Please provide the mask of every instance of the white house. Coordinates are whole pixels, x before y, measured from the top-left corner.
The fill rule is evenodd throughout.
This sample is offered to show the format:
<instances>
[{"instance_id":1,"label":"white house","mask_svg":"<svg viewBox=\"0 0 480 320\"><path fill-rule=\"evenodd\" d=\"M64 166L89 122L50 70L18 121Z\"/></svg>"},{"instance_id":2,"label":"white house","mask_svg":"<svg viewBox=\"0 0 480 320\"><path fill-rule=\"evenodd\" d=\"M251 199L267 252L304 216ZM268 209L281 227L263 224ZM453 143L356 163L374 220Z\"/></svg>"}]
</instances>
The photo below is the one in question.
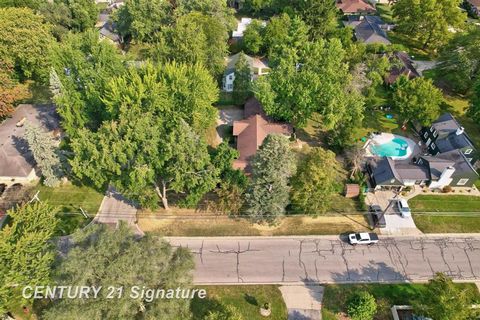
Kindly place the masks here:
<instances>
[{"instance_id":1,"label":"white house","mask_svg":"<svg viewBox=\"0 0 480 320\"><path fill-rule=\"evenodd\" d=\"M239 58L241 53L237 53L226 58L226 69L224 73L222 83L222 87L223 91L229 92L233 92L233 86L235 78L235 66ZM258 58L245 55L246 59L250 66L251 72L251 80L254 80L259 77L269 72L268 62L264 59L260 59Z\"/></svg>"}]
</instances>

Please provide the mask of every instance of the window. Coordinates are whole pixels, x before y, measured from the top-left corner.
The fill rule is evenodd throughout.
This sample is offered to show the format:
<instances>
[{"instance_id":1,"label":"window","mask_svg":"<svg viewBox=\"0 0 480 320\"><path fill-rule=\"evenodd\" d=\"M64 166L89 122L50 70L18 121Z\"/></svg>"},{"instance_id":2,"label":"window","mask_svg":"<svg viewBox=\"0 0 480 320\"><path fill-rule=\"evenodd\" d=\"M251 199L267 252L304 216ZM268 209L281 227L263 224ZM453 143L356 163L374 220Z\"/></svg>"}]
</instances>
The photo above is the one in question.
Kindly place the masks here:
<instances>
[{"instance_id":1,"label":"window","mask_svg":"<svg viewBox=\"0 0 480 320\"><path fill-rule=\"evenodd\" d=\"M229 77L229 80L233 80L233 75L229 75L228 79Z\"/></svg>"},{"instance_id":2,"label":"window","mask_svg":"<svg viewBox=\"0 0 480 320\"><path fill-rule=\"evenodd\" d=\"M233 89L233 85L232 84L228 84L227 87L228 90L232 90Z\"/></svg>"},{"instance_id":3,"label":"window","mask_svg":"<svg viewBox=\"0 0 480 320\"><path fill-rule=\"evenodd\" d=\"M438 135L437 131L434 131L433 133L433 137L436 138Z\"/></svg>"},{"instance_id":4,"label":"window","mask_svg":"<svg viewBox=\"0 0 480 320\"><path fill-rule=\"evenodd\" d=\"M470 180L467 178L462 178L464 179L460 179L457 184L458 185L464 185Z\"/></svg>"},{"instance_id":5,"label":"window","mask_svg":"<svg viewBox=\"0 0 480 320\"><path fill-rule=\"evenodd\" d=\"M435 149L436 147L435 143L432 143L431 146L432 149Z\"/></svg>"},{"instance_id":6,"label":"window","mask_svg":"<svg viewBox=\"0 0 480 320\"><path fill-rule=\"evenodd\" d=\"M428 131L425 131L424 136L424 138L427 138L428 136Z\"/></svg>"},{"instance_id":7,"label":"window","mask_svg":"<svg viewBox=\"0 0 480 320\"><path fill-rule=\"evenodd\" d=\"M430 132L433 132L434 130L434 128L432 126L430 129Z\"/></svg>"},{"instance_id":8,"label":"window","mask_svg":"<svg viewBox=\"0 0 480 320\"><path fill-rule=\"evenodd\" d=\"M466 155L471 154L473 150L472 149L468 149L466 150L465 150L464 154Z\"/></svg>"},{"instance_id":9,"label":"window","mask_svg":"<svg viewBox=\"0 0 480 320\"><path fill-rule=\"evenodd\" d=\"M467 158L466 157L467 161L472 162L473 158Z\"/></svg>"}]
</instances>

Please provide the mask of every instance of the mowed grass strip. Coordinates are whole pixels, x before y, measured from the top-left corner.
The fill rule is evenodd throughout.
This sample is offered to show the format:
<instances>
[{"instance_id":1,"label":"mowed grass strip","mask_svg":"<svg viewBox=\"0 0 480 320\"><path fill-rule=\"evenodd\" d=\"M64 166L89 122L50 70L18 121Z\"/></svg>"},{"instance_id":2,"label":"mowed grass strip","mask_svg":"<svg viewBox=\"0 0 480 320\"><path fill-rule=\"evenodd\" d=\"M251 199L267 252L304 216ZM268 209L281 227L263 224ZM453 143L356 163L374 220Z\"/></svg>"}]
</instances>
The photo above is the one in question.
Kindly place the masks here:
<instances>
[{"instance_id":1,"label":"mowed grass strip","mask_svg":"<svg viewBox=\"0 0 480 320\"><path fill-rule=\"evenodd\" d=\"M417 212L478 212L480 215L480 197L475 196L461 195L420 195L413 198L408 201L411 208L414 213Z\"/></svg>"},{"instance_id":2,"label":"mowed grass strip","mask_svg":"<svg viewBox=\"0 0 480 320\"><path fill-rule=\"evenodd\" d=\"M425 233L480 233L480 216L469 216L465 217L461 216L443 216L421 215L413 215L416 227Z\"/></svg>"},{"instance_id":3,"label":"mowed grass strip","mask_svg":"<svg viewBox=\"0 0 480 320\"><path fill-rule=\"evenodd\" d=\"M426 284L366 284L344 285L331 285L325 286L322 308L322 318L325 320L334 320L338 319L337 314L342 313L346 313L346 307L349 296L354 293L360 291L366 291L370 293L375 297L377 304L377 313L374 320L389 320L392 318L390 308L394 305L411 305L426 293ZM474 304L480 302L480 295L475 284L471 283L458 283L457 286L466 289L469 297Z\"/></svg>"},{"instance_id":4,"label":"mowed grass strip","mask_svg":"<svg viewBox=\"0 0 480 320\"><path fill-rule=\"evenodd\" d=\"M207 316L210 311L220 310L228 305L234 306L244 318L242 319L255 320L266 319L287 320L287 310L280 291L276 285L240 285L238 286L196 286L199 288L206 289L207 293L206 299L194 298L191 304L191 308L194 320L202 320ZM268 302L270 304L272 313L268 318L260 316L260 307Z\"/></svg>"}]
</instances>

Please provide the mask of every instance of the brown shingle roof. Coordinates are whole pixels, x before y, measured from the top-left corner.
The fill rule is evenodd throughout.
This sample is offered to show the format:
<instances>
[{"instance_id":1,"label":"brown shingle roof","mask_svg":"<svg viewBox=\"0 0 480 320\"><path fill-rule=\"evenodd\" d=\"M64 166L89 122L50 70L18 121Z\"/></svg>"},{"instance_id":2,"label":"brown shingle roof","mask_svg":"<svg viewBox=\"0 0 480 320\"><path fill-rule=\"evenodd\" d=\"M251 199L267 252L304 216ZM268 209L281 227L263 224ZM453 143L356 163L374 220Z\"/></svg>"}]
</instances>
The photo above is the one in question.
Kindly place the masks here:
<instances>
[{"instance_id":1,"label":"brown shingle roof","mask_svg":"<svg viewBox=\"0 0 480 320\"><path fill-rule=\"evenodd\" d=\"M289 135L293 131L290 125L270 122L268 118L264 114L260 104L262 114L254 114L244 120L234 121L233 128L233 135L237 137L237 149L239 152L239 158L234 162L233 167L237 169L246 169L251 156L253 156L261 145L266 137L270 134L284 134Z\"/></svg>"},{"instance_id":2,"label":"brown shingle roof","mask_svg":"<svg viewBox=\"0 0 480 320\"><path fill-rule=\"evenodd\" d=\"M374 12L376 11L374 7L370 4L362 0L338 0L336 3L337 8L341 10L344 13L348 14L357 13L370 12Z\"/></svg>"}]
</instances>

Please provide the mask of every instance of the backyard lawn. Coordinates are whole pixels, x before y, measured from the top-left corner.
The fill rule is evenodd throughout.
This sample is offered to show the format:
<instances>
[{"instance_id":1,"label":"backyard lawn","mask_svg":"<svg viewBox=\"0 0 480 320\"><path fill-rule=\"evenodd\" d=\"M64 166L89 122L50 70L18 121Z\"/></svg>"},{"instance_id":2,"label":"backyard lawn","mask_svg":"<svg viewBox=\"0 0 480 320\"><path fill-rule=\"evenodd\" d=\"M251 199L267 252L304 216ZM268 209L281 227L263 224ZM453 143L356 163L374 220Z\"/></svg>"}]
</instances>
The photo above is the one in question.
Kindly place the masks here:
<instances>
[{"instance_id":1,"label":"backyard lawn","mask_svg":"<svg viewBox=\"0 0 480 320\"><path fill-rule=\"evenodd\" d=\"M35 190L34 193L39 191L38 195L39 199L59 208L59 215L60 221L56 235L65 235L70 234L77 229L89 223L96 214L99 208L104 195L94 189L84 186L78 186L70 184L55 188L51 188L40 184ZM85 218L81 213L80 207L84 210L90 218Z\"/></svg>"},{"instance_id":2,"label":"backyard lawn","mask_svg":"<svg viewBox=\"0 0 480 320\"><path fill-rule=\"evenodd\" d=\"M480 197L461 195L421 195L408 201L412 209L416 226L424 233L473 233L480 232ZM435 212L445 212L441 214L435 214ZM422 214L417 213L422 212Z\"/></svg>"},{"instance_id":3,"label":"backyard lawn","mask_svg":"<svg viewBox=\"0 0 480 320\"><path fill-rule=\"evenodd\" d=\"M346 313L346 301L351 294L360 290L369 292L376 298L378 310L374 320L390 320L392 316L390 311L391 305L410 305L425 293L425 284L359 284L357 285L326 285L324 293L322 308L322 316L324 320L328 320L345 319L336 317L337 313ZM476 286L472 283L460 283L456 285L467 289L473 303L480 301L480 295Z\"/></svg>"},{"instance_id":4,"label":"backyard lawn","mask_svg":"<svg viewBox=\"0 0 480 320\"><path fill-rule=\"evenodd\" d=\"M239 286L203 286L198 288L206 289L207 293L207 297L203 299L194 298L191 304L191 310L194 316L193 320L203 320L210 311L221 310L228 305L234 306L244 318L242 319L255 320L268 319L283 320L287 320L287 310L280 291L277 286L271 285L241 285ZM267 302L270 303L272 314L268 317L262 317L260 314L260 307Z\"/></svg>"}]
</instances>

